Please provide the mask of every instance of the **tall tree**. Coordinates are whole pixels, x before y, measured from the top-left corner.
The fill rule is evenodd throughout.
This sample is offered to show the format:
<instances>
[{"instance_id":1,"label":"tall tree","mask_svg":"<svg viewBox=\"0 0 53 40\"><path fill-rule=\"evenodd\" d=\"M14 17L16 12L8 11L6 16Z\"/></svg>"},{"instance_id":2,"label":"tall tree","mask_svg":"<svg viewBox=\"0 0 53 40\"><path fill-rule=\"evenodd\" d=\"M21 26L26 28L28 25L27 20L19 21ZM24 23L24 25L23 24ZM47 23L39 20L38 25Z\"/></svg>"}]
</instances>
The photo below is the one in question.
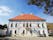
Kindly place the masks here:
<instances>
[{"instance_id":1,"label":"tall tree","mask_svg":"<svg viewBox=\"0 0 53 40\"><path fill-rule=\"evenodd\" d=\"M35 5L39 7L43 7L44 8L44 12L45 14L49 14L49 15L53 16L53 0L29 0L28 4L33 5Z\"/></svg>"}]
</instances>

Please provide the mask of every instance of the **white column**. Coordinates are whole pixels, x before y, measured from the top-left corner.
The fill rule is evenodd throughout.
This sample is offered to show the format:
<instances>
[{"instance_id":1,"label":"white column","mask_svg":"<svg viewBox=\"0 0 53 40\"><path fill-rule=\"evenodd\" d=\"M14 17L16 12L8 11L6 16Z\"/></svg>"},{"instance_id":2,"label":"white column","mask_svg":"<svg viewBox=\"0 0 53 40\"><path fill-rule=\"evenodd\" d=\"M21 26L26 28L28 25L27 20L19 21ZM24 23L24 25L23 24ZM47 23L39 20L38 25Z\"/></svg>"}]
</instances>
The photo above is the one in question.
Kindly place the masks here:
<instances>
[{"instance_id":1,"label":"white column","mask_svg":"<svg viewBox=\"0 0 53 40\"><path fill-rule=\"evenodd\" d=\"M45 27L44 31L46 35L47 36L48 36L48 32L46 23L44 21L44 27Z\"/></svg>"},{"instance_id":2,"label":"white column","mask_svg":"<svg viewBox=\"0 0 53 40\"><path fill-rule=\"evenodd\" d=\"M18 36L18 30L17 28L16 33Z\"/></svg>"},{"instance_id":3,"label":"white column","mask_svg":"<svg viewBox=\"0 0 53 40\"><path fill-rule=\"evenodd\" d=\"M8 26L9 29L11 24L11 23L9 21Z\"/></svg>"},{"instance_id":4,"label":"white column","mask_svg":"<svg viewBox=\"0 0 53 40\"><path fill-rule=\"evenodd\" d=\"M25 36L26 34L26 29L25 31Z\"/></svg>"},{"instance_id":5,"label":"white column","mask_svg":"<svg viewBox=\"0 0 53 40\"><path fill-rule=\"evenodd\" d=\"M40 30L40 34L44 35L43 34L42 23L39 24L40 28L39 27Z\"/></svg>"},{"instance_id":6,"label":"white column","mask_svg":"<svg viewBox=\"0 0 53 40\"><path fill-rule=\"evenodd\" d=\"M12 36L16 35L15 34L15 30L13 28L12 32Z\"/></svg>"},{"instance_id":7,"label":"white column","mask_svg":"<svg viewBox=\"0 0 53 40\"><path fill-rule=\"evenodd\" d=\"M47 28L47 26L45 22L44 23L44 27Z\"/></svg>"},{"instance_id":8,"label":"white column","mask_svg":"<svg viewBox=\"0 0 53 40\"><path fill-rule=\"evenodd\" d=\"M42 23L39 23L40 28L42 28Z\"/></svg>"},{"instance_id":9,"label":"white column","mask_svg":"<svg viewBox=\"0 0 53 40\"><path fill-rule=\"evenodd\" d=\"M13 28L15 28L15 26L16 22L13 22Z\"/></svg>"},{"instance_id":10,"label":"white column","mask_svg":"<svg viewBox=\"0 0 53 40\"><path fill-rule=\"evenodd\" d=\"M12 28L11 27L11 23L13 22L9 22L8 27L8 33L9 35Z\"/></svg>"},{"instance_id":11,"label":"white column","mask_svg":"<svg viewBox=\"0 0 53 40\"><path fill-rule=\"evenodd\" d=\"M30 22L28 22L28 27L30 27Z\"/></svg>"},{"instance_id":12,"label":"white column","mask_svg":"<svg viewBox=\"0 0 53 40\"><path fill-rule=\"evenodd\" d=\"M43 35L43 30L40 29L40 34Z\"/></svg>"},{"instance_id":13,"label":"white column","mask_svg":"<svg viewBox=\"0 0 53 40\"><path fill-rule=\"evenodd\" d=\"M47 29L45 30L44 31L46 35L47 36L48 36L48 32Z\"/></svg>"}]
</instances>

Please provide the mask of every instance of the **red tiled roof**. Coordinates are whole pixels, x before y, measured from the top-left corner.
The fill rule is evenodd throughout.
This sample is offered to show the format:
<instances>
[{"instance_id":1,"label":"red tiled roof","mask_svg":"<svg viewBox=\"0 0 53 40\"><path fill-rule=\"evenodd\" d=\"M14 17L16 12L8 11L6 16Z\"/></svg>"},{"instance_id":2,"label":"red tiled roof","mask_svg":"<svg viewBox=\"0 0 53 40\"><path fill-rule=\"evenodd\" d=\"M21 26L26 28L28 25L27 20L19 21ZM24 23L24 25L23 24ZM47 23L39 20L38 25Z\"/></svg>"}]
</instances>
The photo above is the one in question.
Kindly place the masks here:
<instances>
[{"instance_id":1,"label":"red tiled roof","mask_svg":"<svg viewBox=\"0 0 53 40\"><path fill-rule=\"evenodd\" d=\"M10 19L8 20L45 20L37 16L35 16L32 14L22 14L24 15L20 15Z\"/></svg>"}]
</instances>

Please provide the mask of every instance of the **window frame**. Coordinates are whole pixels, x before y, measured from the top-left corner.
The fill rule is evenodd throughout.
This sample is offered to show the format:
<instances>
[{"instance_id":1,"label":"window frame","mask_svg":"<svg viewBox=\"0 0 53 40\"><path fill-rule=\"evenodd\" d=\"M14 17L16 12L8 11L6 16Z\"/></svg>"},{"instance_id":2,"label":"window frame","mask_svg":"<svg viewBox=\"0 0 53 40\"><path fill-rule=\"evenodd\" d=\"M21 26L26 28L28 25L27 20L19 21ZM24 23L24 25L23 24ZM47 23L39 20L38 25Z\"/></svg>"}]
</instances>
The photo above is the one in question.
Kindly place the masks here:
<instances>
[{"instance_id":1,"label":"window frame","mask_svg":"<svg viewBox=\"0 0 53 40\"><path fill-rule=\"evenodd\" d=\"M13 27L13 23L11 23L11 27Z\"/></svg>"},{"instance_id":2,"label":"window frame","mask_svg":"<svg viewBox=\"0 0 53 40\"><path fill-rule=\"evenodd\" d=\"M16 31L15 29L15 33L16 35Z\"/></svg>"},{"instance_id":3,"label":"window frame","mask_svg":"<svg viewBox=\"0 0 53 40\"><path fill-rule=\"evenodd\" d=\"M31 23L30 22L30 27L32 27Z\"/></svg>"},{"instance_id":4,"label":"window frame","mask_svg":"<svg viewBox=\"0 0 53 40\"><path fill-rule=\"evenodd\" d=\"M17 23L16 22L15 27L17 27Z\"/></svg>"}]
</instances>

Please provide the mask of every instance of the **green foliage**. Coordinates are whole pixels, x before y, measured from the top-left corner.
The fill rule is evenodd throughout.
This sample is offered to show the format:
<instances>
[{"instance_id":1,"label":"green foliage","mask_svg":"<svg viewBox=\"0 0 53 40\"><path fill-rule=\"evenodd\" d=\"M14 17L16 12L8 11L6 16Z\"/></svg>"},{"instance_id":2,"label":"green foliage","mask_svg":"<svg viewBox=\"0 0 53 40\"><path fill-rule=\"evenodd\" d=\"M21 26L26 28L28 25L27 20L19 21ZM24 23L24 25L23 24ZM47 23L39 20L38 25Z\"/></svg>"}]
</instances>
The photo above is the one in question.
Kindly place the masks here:
<instances>
[{"instance_id":1,"label":"green foliage","mask_svg":"<svg viewBox=\"0 0 53 40\"><path fill-rule=\"evenodd\" d=\"M5 25L0 25L0 29L4 29L7 28L7 24L3 24Z\"/></svg>"},{"instance_id":2,"label":"green foliage","mask_svg":"<svg viewBox=\"0 0 53 40\"><path fill-rule=\"evenodd\" d=\"M29 0L28 4L31 5L35 5L39 7L44 7L44 13L48 14L53 16L53 0Z\"/></svg>"}]
</instances>

